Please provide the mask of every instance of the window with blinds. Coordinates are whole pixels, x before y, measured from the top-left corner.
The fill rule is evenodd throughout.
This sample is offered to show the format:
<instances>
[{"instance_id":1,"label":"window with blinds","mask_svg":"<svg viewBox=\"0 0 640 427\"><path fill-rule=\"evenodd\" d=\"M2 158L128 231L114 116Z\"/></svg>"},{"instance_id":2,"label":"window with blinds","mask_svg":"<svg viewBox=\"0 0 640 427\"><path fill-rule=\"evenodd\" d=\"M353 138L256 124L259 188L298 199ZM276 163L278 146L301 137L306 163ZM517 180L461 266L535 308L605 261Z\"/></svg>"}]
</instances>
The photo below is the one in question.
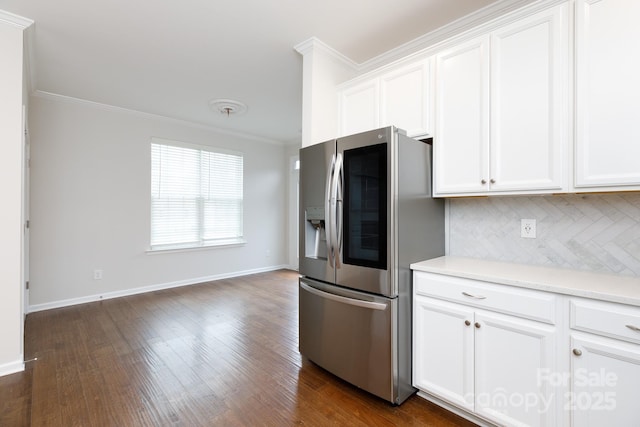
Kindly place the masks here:
<instances>
[{"instance_id":1,"label":"window with blinds","mask_svg":"<svg viewBox=\"0 0 640 427\"><path fill-rule=\"evenodd\" d=\"M151 249L171 249L243 243L243 154L153 138L151 144Z\"/></svg>"}]
</instances>

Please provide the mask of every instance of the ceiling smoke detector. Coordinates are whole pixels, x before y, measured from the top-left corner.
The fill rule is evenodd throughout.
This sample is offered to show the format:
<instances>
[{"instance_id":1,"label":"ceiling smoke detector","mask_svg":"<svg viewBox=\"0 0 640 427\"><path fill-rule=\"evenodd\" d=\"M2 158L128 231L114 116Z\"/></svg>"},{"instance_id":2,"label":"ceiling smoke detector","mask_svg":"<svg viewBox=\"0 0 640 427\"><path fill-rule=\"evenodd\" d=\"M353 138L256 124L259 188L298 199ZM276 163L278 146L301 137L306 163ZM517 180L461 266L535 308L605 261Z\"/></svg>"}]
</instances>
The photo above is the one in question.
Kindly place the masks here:
<instances>
[{"instance_id":1,"label":"ceiling smoke detector","mask_svg":"<svg viewBox=\"0 0 640 427\"><path fill-rule=\"evenodd\" d=\"M215 111L223 115L229 116L234 115L241 115L247 111L247 107L244 103L237 101L229 99L214 99L209 102L210 108Z\"/></svg>"}]
</instances>

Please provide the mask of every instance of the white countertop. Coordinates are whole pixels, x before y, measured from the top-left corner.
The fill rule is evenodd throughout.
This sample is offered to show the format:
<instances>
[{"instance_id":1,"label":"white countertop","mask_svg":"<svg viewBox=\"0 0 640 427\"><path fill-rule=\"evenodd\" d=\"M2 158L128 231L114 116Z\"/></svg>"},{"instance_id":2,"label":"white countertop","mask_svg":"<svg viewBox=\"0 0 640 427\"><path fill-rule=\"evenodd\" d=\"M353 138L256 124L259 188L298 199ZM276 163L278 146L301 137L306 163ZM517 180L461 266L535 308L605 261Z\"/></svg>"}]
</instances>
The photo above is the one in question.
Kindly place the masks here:
<instances>
[{"instance_id":1,"label":"white countertop","mask_svg":"<svg viewBox=\"0 0 640 427\"><path fill-rule=\"evenodd\" d=\"M603 300L640 306L640 278L597 273L561 268L545 267L461 257L445 256L411 264L413 270L484 281L563 294Z\"/></svg>"}]
</instances>

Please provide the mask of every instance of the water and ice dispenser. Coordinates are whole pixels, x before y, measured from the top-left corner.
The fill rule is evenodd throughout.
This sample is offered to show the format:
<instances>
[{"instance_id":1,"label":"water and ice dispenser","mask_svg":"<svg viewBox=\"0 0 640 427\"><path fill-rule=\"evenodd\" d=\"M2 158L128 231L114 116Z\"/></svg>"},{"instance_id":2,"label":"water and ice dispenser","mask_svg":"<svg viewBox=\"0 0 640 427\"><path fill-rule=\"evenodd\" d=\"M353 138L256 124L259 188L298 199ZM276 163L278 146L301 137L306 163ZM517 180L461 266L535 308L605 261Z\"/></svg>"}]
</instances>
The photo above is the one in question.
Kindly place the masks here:
<instances>
[{"instance_id":1,"label":"water and ice dispenser","mask_svg":"<svg viewBox=\"0 0 640 427\"><path fill-rule=\"evenodd\" d=\"M307 207L305 210L305 248L305 257L310 258L316 258L327 259L327 248L325 222L325 212L324 207Z\"/></svg>"}]
</instances>

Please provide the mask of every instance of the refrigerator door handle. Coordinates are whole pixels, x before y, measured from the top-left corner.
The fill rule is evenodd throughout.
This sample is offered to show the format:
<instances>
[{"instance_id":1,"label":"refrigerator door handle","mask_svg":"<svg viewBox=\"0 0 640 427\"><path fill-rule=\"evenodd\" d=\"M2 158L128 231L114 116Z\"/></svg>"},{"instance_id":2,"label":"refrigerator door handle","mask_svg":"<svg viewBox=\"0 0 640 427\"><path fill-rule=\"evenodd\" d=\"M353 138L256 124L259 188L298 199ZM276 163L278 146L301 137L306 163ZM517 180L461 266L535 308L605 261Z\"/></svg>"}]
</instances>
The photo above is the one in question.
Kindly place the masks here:
<instances>
[{"instance_id":1,"label":"refrigerator door handle","mask_svg":"<svg viewBox=\"0 0 640 427\"><path fill-rule=\"evenodd\" d=\"M307 291L323 298L346 304L365 308L370 309L383 311L387 308L387 304L367 301L360 300L341 296L326 292L312 287L306 284L301 282L300 285L303 289Z\"/></svg>"},{"instance_id":2,"label":"refrigerator door handle","mask_svg":"<svg viewBox=\"0 0 640 427\"><path fill-rule=\"evenodd\" d=\"M334 251L332 243L332 233L331 197L333 177L335 170L336 157L334 153L331 158L331 162L327 174L326 180L325 213L325 228L327 251L327 257L329 261L329 265L334 269Z\"/></svg>"},{"instance_id":3,"label":"refrigerator door handle","mask_svg":"<svg viewBox=\"0 0 640 427\"><path fill-rule=\"evenodd\" d=\"M336 157L335 168L332 187L332 201L333 203L330 215L332 219L332 243L335 259L335 268L340 268L341 263L342 243L342 179L343 159L342 154L338 153Z\"/></svg>"}]
</instances>

